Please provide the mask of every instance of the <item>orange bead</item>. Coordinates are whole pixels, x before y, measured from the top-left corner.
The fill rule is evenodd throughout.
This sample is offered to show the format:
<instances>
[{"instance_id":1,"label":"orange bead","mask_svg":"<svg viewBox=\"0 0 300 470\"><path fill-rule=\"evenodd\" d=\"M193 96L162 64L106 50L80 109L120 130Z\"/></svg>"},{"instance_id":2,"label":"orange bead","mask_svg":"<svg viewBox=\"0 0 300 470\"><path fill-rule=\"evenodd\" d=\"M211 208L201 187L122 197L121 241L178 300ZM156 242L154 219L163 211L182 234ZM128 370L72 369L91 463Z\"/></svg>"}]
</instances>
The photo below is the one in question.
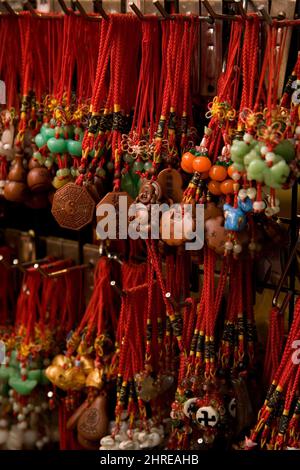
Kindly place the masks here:
<instances>
[{"instance_id":1,"label":"orange bead","mask_svg":"<svg viewBox=\"0 0 300 470\"><path fill-rule=\"evenodd\" d=\"M220 186L221 185L220 182L213 180L211 180L208 184L207 186L210 193L216 196L218 196L222 194L222 192Z\"/></svg>"},{"instance_id":2,"label":"orange bead","mask_svg":"<svg viewBox=\"0 0 300 470\"><path fill-rule=\"evenodd\" d=\"M209 175L212 180L218 181L222 181L226 179L227 175L227 171L225 167L220 165L214 165L210 168L209 173Z\"/></svg>"},{"instance_id":3,"label":"orange bead","mask_svg":"<svg viewBox=\"0 0 300 470\"><path fill-rule=\"evenodd\" d=\"M234 181L230 179L226 179L220 184L220 188L223 194L230 194L234 193L234 189L233 184L234 186Z\"/></svg>"},{"instance_id":4,"label":"orange bead","mask_svg":"<svg viewBox=\"0 0 300 470\"><path fill-rule=\"evenodd\" d=\"M195 157L193 163L193 167L194 171L196 171L200 173L207 172L211 167L211 162L209 158L204 156L197 156L199 157Z\"/></svg>"},{"instance_id":5,"label":"orange bead","mask_svg":"<svg viewBox=\"0 0 300 470\"><path fill-rule=\"evenodd\" d=\"M187 152L183 154L181 160L181 167L185 172L189 173L193 173L193 162L195 158L195 157L191 152Z\"/></svg>"},{"instance_id":6,"label":"orange bead","mask_svg":"<svg viewBox=\"0 0 300 470\"><path fill-rule=\"evenodd\" d=\"M230 165L227 169L228 175L231 179L232 178L234 173L239 173L237 169L235 167L233 163L232 165Z\"/></svg>"}]
</instances>

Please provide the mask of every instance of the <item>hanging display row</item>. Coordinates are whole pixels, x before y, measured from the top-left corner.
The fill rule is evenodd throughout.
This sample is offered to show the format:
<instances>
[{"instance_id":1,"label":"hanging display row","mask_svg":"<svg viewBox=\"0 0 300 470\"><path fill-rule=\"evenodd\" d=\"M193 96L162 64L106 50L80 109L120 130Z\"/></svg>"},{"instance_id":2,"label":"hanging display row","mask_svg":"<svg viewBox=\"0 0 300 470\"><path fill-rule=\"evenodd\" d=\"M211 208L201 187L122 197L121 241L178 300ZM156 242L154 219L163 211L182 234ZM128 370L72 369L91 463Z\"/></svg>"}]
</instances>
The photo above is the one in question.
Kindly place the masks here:
<instances>
[{"instance_id":1,"label":"hanging display row","mask_svg":"<svg viewBox=\"0 0 300 470\"><path fill-rule=\"evenodd\" d=\"M202 78L199 52L200 20L196 15L173 15L172 19L116 13L96 22L76 14L39 16L24 12L0 16L0 89L2 96L0 159L0 196L13 204L24 204L33 209L50 209L60 227L78 231L91 224L100 238L102 254L94 271L94 290L86 306L84 299L84 266L77 266L69 259L46 258L25 267L17 285L12 288L12 253L5 247L1 256L0 316L1 338L6 347L6 362L0 366L0 446L11 449L52 447L59 441L60 449L134 450L160 448L181 450L266 448L274 450L299 448L300 378L297 364L293 362L294 342L299 340L299 300L296 304L293 324L285 341L281 308L274 307L271 312L265 362L258 347L254 307L256 261L267 253L270 257L288 242L286 232L278 222L279 204L278 190L291 188L299 178L299 143L300 61L299 57L282 93L279 97L279 79L289 28L299 21L274 20L268 25L257 12L238 16L231 22L225 61L215 96L204 110L197 95ZM136 236L121 235L121 214ZM112 223L116 236L102 234ZM111 206L117 213L115 219L106 218ZM154 205L161 210L154 224Z\"/></svg>"}]
</instances>

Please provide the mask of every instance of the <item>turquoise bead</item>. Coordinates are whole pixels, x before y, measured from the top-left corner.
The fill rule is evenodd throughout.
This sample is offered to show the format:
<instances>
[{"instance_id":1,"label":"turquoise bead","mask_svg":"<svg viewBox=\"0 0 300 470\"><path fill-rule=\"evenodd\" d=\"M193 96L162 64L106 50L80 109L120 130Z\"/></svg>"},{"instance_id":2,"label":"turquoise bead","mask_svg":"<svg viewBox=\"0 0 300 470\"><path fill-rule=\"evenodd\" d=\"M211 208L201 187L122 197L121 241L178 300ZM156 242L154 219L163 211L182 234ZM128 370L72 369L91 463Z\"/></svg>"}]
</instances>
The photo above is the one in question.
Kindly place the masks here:
<instances>
[{"instance_id":1,"label":"turquoise bead","mask_svg":"<svg viewBox=\"0 0 300 470\"><path fill-rule=\"evenodd\" d=\"M46 141L42 134L40 133L35 136L35 142L38 148L39 148L43 147L46 143Z\"/></svg>"},{"instance_id":2,"label":"turquoise bead","mask_svg":"<svg viewBox=\"0 0 300 470\"><path fill-rule=\"evenodd\" d=\"M67 141L61 138L55 139L57 138L53 137L48 140L47 145L49 150L54 153L65 153L67 150Z\"/></svg>"},{"instance_id":3,"label":"turquoise bead","mask_svg":"<svg viewBox=\"0 0 300 470\"><path fill-rule=\"evenodd\" d=\"M82 153L82 143L79 141L77 141L69 139L67 142L67 146L68 152L72 155L76 156L81 157Z\"/></svg>"}]
</instances>

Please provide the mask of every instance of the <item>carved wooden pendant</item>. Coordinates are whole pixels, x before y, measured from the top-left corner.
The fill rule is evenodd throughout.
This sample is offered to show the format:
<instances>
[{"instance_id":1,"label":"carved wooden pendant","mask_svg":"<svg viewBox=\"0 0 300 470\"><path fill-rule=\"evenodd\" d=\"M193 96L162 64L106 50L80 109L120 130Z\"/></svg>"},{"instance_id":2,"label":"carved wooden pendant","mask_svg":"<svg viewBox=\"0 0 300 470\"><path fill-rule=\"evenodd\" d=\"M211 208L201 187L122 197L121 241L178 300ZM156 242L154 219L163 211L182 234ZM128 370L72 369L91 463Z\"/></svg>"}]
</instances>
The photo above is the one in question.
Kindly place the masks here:
<instances>
[{"instance_id":1,"label":"carved wooden pendant","mask_svg":"<svg viewBox=\"0 0 300 470\"><path fill-rule=\"evenodd\" d=\"M91 441L87 439L86 439L80 434L78 434L78 441L81 446L85 449L90 450L99 450L99 441Z\"/></svg>"},{"instance_id":2,"label":"carved wooden pendant","mask_svg":"<svg viewBox=\"0 0 300 470\"><path fill-rule=\"evenodd\" d=\"M53 199L52 213L59 225L64 228L75 230L79 230L92 222L95 208L95 201L86 188L75 184L76 183L68 183L56 192Z\"/></svg>"},{"instance_id":3,"label":"carved wooden pendant","mask_svg":"<svg viewBox=\"0 0 300 470\"><path fill-rule=\"evenodd\" d=\"M226 240L226 231L223 225L224 220L222 216L217 217L208 219L205 223L205 239L208 246L212 249L218 254L223 254Z\"/></svg>"},{"instance_id":4,"label":"carved wooden pendant","mask_svg":"<svg viewBox=\"0 0 300 470\"><path fill-rule=\"evenodd\" d=\"M100 439L107 434L109 422L107 411L107 398L103 395L99 395L88 409L83 412L78 421L77 428L78 433L85 439L92 441L100 440Z\"/></svg>"},{"instance_id":5,"label":"carved wooden pendant","mask_svg":"<svg viewBox=\"0 0 300 470\"><path fill-rule=\"evenodd\" d=\"M83 413L88 407L88 401L86 400L80 405L67 421L66 428L69 430L71 430L75 428L78 422L78 421Z\"/></svg>"},{"instance_id":6,"label":"carved wooden pendant","mask_svg":"<svg viewBox=\"0 0 300 470\"><path fill-rule=\"evenodd\" d=\"M117 227L116 228L116 233L117 239L119 236L119 214L126 214L126 221L128 216L128 210L130 206L133 202L133 200L130 195L126 192L122 192L114 191L115 192L110 192L105 195L103 199L97 204L96 213L97 224L98 223L107 216L108 212L103 208L103 204L104 205L114 206Z\"/></svg>"},{"instance_id":7,"label":"carved wooden pendant","mask_svg":"<svg viewBox=\"0 0 300 470\"><path fill-rule=\"evenodd\" d=\"M163 196L166 199L172 199L173 202L178 203L182 201L183 192L182 189L182 178L180 174L177 170L173 169L163 169L159 174L157 180L161 187Z\"/></svg>"}]
</instances>

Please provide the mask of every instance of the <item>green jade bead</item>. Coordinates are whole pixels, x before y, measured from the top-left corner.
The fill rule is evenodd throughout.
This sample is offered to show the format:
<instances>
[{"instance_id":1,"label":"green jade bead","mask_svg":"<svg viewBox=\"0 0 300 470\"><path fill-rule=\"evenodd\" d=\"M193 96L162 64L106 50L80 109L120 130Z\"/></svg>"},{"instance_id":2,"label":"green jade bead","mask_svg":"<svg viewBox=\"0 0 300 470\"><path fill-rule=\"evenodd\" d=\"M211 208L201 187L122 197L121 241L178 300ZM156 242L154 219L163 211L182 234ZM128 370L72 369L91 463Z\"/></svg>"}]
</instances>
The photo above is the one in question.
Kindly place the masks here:
<instances>
[{"instance_id":1,"label":"green jade bead","mask_svg":"<svg viewBox=\"0 0 300 470\"><path fill-rule=\"evenodd\" d=\"M51 168L53 164L53 158L47 157L44 163L45 167L47 168Z\"/></svg>"},{"instance_id":2,"label":"green jade bead","mask_svg":"<svg viewBox=\"0 0 300 470\"><path fill-rule=\"evenodd\" d=\"M287 139L281 142L274 148L274 152L279 155L288 163L292 161L295 157L295 147L291 141Z\"/></svg>"},{"instance_id":3,"label":"green jade bead","mask_svg":"<svg viewBox=\"0 0 300 470\"><path fill-rule=\"evenodd\" d=\"M247 169L247 176L248 180L254 180L258 182L263 182L264 178L264 174L263 173L266 167L266 165L265 161L261 160L253 160L249 165Z\"/></svg>"},{"instance_id":4,"label":"green jade bead","mask_svg":"<svg viewBox=\"0 0 300 470\"><path fill-rule=\"evenodd\" d=\"M272 166L270 170L273 176L275 182L281 185L285 183L289 175L290 171L290 169L286 162L283 160L279 162Z\"/></svg>"},{"instance_id":5,"label":"green jade bead","mask_svg":"<svg viewBox=\"0 0 300 470\"><path fill-rule=\"evenodd\" d=\"M151 170L153 166L152 163L153 162L148 161L144 163L144 170L147 171Z\"/></svg>"},{"instance_id":6,"label":"green jade bead","mask_svg":"<svg viewBox=\"0 0 300 470\"><path fill-rule=\"evenodd\" d=\"M135 161L132 168L133 168L133 171L142 171L144 167L144 163L141 161Z\"/></svg>"},{"instance_id":7,"label":"green jade bead","mask_svg":"<svg viewBox=\"0 0 300 470\"><path fill-rule=\"evenodd\" d=\"M266 167L263 173L264 178L264 182L266 186L271 187L269 188L279 189L281 185L275 182L277 181L274 180L274 176L271 171L271 168L267 167Z\"/></svg>"},{"instance_id":8,"label":"green jade bead","mask_svg":"<svg viewBox=\"0 0 300 470\"><path fill-rule=\"evenodd\" d=\"M75 155L73 156L81 157L82 155L82 145L81 141L78 141L70 139L67 142L67 149L70 155Z\"/></svg>"},{"instance_id":9,"label":"green jade bead","mask_svg":"<svg viewBox=\"0 0 300 470\"><path fill-rule=\"evenodd\" d=\"M53 137L49 139L47 143L48 149L53 153L59 153L61 154L67 152L67 142L65 139L61 138L55 139L57 138Z\"/></svg>"},{"instance_id":10,"label":"green jade bead","mask_svg":"<svg viewBox=\"0 0 300 470\"><path fill-rule=\"evenodd\" d=\"M46 140L46 129L50 126L47 124L43 124L40 129L40 132L45 140Z\"/></svg>"},{"instance_id":11,"label":"green jade bead","mask_svg":"<svg viewBox=\"0 0 300 470\"><path fill-rule=\"evenodd\" d=\"M47 142L50 138L56 137L55 136L55 129L51 127L47 127L45 130L45 135L44 137Z\"/></svg>"},{"instance_id":12,"label":"green jade bead","mask_svg":"<svg viewBox=\"0 0 300 470\"><path fill-rule=\"evenodd\" d=\"M40 133L35 136L35 142L38 148L39 148L43 147L46 143L46 140L41 133Z\"/></svg>"},{"instance_id":13,"label":"green jade bead","mask_svg":"<svg viewBox=\"0 0 300 470\"><path fill-rule=\"evenodd\" d=\"M62 168L62 169L57 170L56 175L57 177L62 178L70 175L70 169L66 168Z\"/></svg>"},{"instance_id":14,"label":"green jade bead","mask_svg":"<svg viewBox=\"0 0 300 470\"><path fill-rule=\"evenodd\" d=\"M234 140L231 147L230 151L231 153L231 157L233 161L237 160L241 160L249 151L252 147L251 145L251 147L246 143L244 141Z\"/></svg>"}]
</instances>

